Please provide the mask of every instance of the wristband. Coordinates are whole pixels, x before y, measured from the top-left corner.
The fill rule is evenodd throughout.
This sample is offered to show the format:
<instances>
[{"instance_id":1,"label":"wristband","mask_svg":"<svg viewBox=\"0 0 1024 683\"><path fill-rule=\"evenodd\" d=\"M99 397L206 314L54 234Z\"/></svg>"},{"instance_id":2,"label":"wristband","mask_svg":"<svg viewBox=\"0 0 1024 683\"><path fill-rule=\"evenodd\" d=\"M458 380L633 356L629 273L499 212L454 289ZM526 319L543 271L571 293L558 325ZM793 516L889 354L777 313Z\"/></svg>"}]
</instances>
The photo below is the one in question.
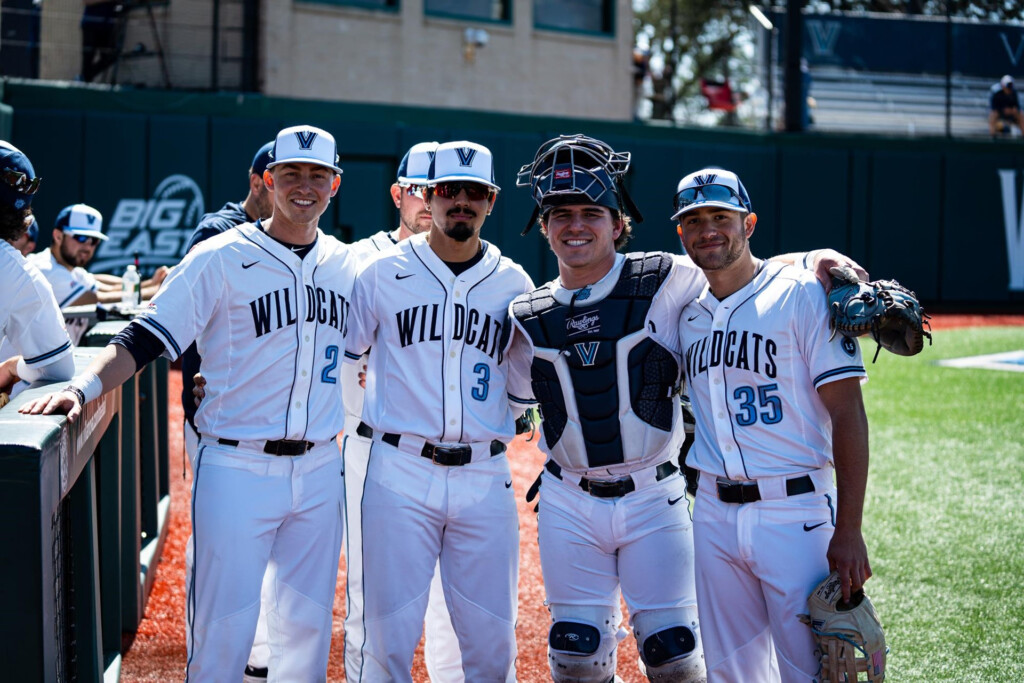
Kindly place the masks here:
<instances>
[{"instance_id":1,"label":"wristband","mask_svg":"<svg viewBox=\"0 0 1024 683\"><path fill-rule=\"evenodd\" d=\"M94 373L90 372L74 377L68 387L69 391L73 388L80 391L84 399L82 403L83 407L87 401L88 402L99 398L103 393L102 383L99 377Z\"/></svg>"},{"instance_id":2,"label":"wristband","mask_svg":"<svg viewBox=\"0 0 1024 683\"><path fill-rule=\"evenodd\" d=\"M71 393L76 396L76 399L82 408L86 403L85 396L82 390L77 387L73 385L67 385L62 391L69 393Z\"/></svg>"},{"instance_id":3,"label":"wristband","mask_svg":"<svg viewBox=\"0 0 1024 683\"><path fill-rule=\"evenodd\" d=\"M803 266L805 270L814 270L814 262L821 250L820 249L817 249L806 252L803 259Z\"/></svg>"}]
</instances>

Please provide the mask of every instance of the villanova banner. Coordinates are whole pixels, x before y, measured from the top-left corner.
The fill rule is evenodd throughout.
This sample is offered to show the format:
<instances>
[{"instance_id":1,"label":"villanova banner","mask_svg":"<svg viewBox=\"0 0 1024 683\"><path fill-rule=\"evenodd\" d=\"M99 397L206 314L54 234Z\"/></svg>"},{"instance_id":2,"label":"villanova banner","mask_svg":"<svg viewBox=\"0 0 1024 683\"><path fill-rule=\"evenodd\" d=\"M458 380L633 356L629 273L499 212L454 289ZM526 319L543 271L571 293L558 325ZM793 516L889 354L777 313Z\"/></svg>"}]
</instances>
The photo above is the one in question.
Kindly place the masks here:
<instances>
[{"instance_id":1,"label":"villanova banner","mask_svg":"<svg viewBox=\"0 0 1024 683\"><path fill-rule=\"evenodd\" d=\"M205 211L203 194L197 183L190 176L175 174L162 180L153 191L151 198L122 198L108 217L104 231L110 239L101 243L89 268L95 272L121 273L138 252L140 268L144 273L150 273L161 265L173 266L180 261L193 231Z\"/></svg>"}]
</instances>

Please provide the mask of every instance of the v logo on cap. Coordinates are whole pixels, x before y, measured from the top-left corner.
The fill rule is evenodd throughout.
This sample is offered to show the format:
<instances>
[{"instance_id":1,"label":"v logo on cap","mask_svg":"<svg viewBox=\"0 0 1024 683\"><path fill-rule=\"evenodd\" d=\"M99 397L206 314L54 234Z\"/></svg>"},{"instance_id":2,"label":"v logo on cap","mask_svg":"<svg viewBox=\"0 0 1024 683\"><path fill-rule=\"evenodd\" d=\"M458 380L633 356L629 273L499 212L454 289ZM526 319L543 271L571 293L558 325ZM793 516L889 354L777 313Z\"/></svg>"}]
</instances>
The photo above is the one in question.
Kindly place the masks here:
<instances>
[{"instance_id":1,"label":"v logo on cap","mask_svg":"<svg viewBox=\"0 0 1024 683\"><path fill-rule=\"evenodd\" d=\"M309 130L303 131L295 131L295 135L297 139L300 149L304 150L308 150L312 149L315 140L317 136L316 132Z\"/></svg>"},{"instance_id":2,"label":"v logo on cap","mask_svg":"<svg viewBox=\"0 0 1024 683\"><path fill-rule=\"evenodd\" d=\"M470 167L473 165L473 161L477 153L476 149L465 147L455 149L459 158L461 167Z\"/></svg>"}]
</instances>

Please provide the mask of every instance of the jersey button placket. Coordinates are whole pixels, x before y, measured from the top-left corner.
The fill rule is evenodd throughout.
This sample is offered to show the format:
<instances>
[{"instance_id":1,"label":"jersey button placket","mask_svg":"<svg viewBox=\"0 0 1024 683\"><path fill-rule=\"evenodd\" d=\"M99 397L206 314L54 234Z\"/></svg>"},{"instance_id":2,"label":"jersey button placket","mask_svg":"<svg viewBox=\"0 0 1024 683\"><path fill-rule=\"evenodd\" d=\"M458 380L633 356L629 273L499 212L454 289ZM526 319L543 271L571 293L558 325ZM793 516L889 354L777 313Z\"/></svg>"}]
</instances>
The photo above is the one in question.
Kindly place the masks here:
<instances>
[{"instance_id":1,"label":"jersey button placket","mask_svg":"<svg viewBox=\"0 0 1024 683\"><path fill-rule=\"evenodd\" d=\"M709 349L709 363L712 356L718 355L719 361L717 365L710 367L708 373L712 413L716 416L715 423L716 436L719 448L725 463L726 472L742 471L736 460L736 450L733 444L733 434L729 404L728 390L725 380L724 359L721 353L717 354ZM723 306L718 306L713 314L711 338L713 341L717 332L724 339L728 322L728 309Z\"/></svg>"},{"instance_id":2,"label":"jersey button placket","mask_svg":"<svg viewBox=\"0 0 1024 683\"><path fill-rule=\"evenodd\" d=\"M445 372L448 390L445 396L444 435L444 440L456 440L458 436L458 421L457 417L461 411L461 398L458 389L461 375L460 370L461 347L467 330L463 328L461 340L449 339L449 344ZM456 305L463 305L461 292L457 288L458 279L452 277L450 281L451 304L445 312L445 319L446 328L454 331ZM463 326L467 324L468 310L464 310Z\"/></svg>"},{"instance_id":3,"label":"jersey button placket","mask_svg":"<svg viewBox=\"0 0 1024 683\"><path fill-rule=\"evenodd\" d=\"M316 332L316 310L307 310L309 300L306 294L307 288L313 286L311 273L304 272L301 260L297 265L297 270L302 274L303 290L297 293L296 309L300 311L300 341L298 349L293 396L301 397L310 396L311 375L313 370ZM289 433L305 433L308 420L308 405L301 399L295 398L291 406L293 419L289 425Z\"/></svg>"}]
</instances>

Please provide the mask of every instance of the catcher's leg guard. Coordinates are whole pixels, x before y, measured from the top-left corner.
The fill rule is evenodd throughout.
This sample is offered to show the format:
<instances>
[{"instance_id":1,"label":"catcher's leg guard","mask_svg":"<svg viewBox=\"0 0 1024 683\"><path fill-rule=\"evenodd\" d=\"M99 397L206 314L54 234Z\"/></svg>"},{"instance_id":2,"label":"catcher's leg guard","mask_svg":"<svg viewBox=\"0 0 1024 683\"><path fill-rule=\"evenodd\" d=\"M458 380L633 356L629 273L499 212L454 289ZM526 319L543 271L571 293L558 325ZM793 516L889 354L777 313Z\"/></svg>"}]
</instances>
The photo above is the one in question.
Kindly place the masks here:
<instances>
[{"instance_id":1,"label":"catcher's leg guard","mask_svg":"<svg viewBox=\"0 0 1024 683\"><path fill-rule=\"evenodd\" d=\"M640 654L639 665L641 671L651 681L667 681L683 683L702 683L708 679L700 639L696 606L671 609L641 611L633 617L633 628Z\"/></svg>"},{"instance_id":2,"label":"catcher's leg guard","mask_svg":"<svg viewBox=\"0 0 1024 683\"><path fill-rule=\"evenodd\" d=\"M613 680L616 669L616 650L619 642L618 627L621 616L617 608L606 606L577 606L552 604L550 607L553 621L549 634L548 656L553 683L608 683Z\"/></svg>"}]
</instances>

